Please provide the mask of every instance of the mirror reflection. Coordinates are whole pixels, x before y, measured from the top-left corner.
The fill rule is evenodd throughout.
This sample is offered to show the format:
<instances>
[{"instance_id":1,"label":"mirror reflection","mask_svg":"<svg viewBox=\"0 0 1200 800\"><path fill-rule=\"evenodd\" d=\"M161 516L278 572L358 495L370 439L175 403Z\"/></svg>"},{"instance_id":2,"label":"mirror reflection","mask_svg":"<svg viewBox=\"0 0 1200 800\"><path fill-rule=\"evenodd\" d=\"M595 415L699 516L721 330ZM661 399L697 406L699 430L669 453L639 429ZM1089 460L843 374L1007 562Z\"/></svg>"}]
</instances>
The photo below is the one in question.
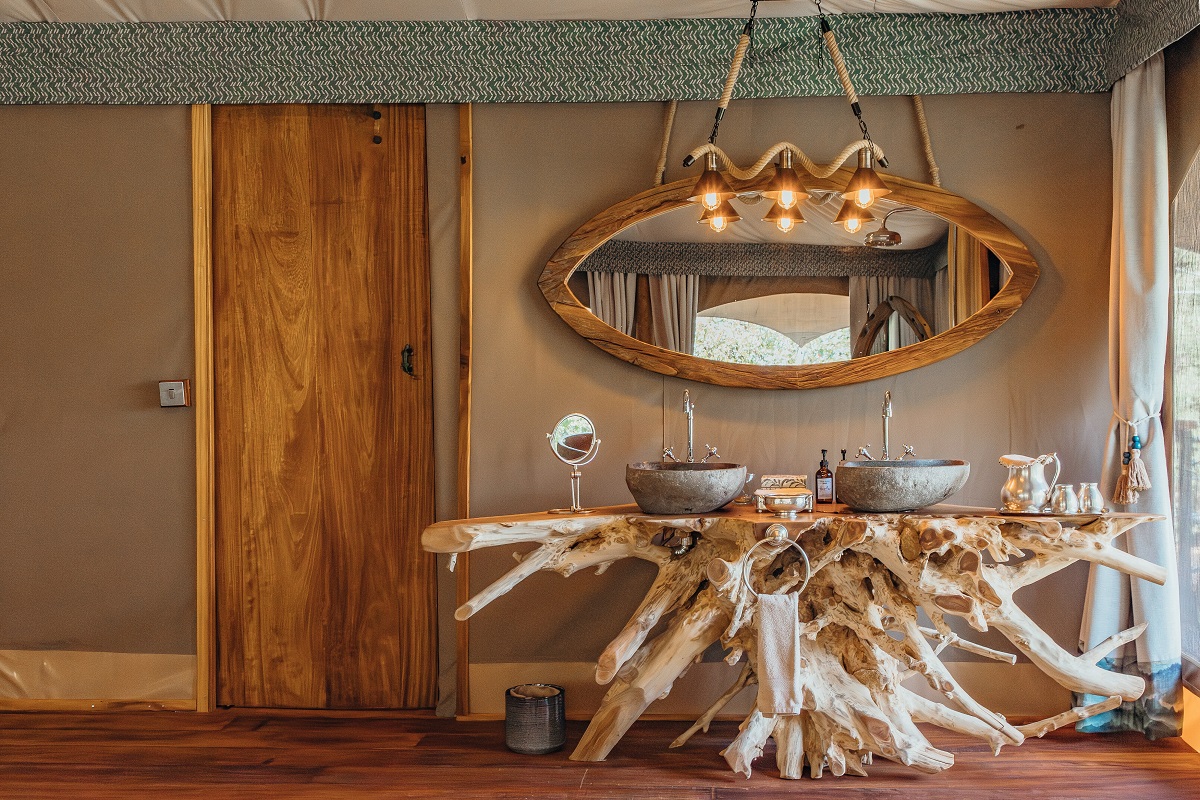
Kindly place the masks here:
<instances>
[{"instance_id":1,"label":"mirror reflection","mask_svg":"<svg viewBox=\"0 0 1200 800\"><path fill-rule=\"evenodd\" d=\"M871 208L875 218L852 232L832 223L842 200L836 193L816 191L800 208L806 221L785 232L774 223L761 220L772 204L753 191L731 201L741 220L719 233L698 222L696 206L680 207L630 225L582 260L569 280L569 289L597 318L624 334L669 350L726 363L768 365L804 365L845 361L912 345L953 328L980 309L997 294L1012 274L1000 258L964 229L931 212L885 198Z\"/></svg>"},{"instance_id":2,"label":"mirror reflection","mask_svg":"<svg viewBox=\"0 0 1200 800\"><path fill-rule=\"evenodd\" d=\"M557 457L565 463L572 466L585 464L594 454L596 444L594 423L586 416L577 412L563 417L549 435L551 447Z\"/></svg>"}]
</instances>

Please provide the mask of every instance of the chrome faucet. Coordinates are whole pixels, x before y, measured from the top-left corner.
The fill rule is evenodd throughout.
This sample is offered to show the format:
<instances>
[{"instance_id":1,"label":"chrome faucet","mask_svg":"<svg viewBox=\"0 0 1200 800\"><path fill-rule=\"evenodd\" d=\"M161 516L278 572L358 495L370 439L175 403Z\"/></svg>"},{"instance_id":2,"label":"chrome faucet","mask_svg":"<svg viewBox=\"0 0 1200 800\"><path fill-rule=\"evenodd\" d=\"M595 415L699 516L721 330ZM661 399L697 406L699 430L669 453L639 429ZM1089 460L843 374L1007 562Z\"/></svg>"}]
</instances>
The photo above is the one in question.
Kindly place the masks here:
<instances>
[{"instance_id":1,"label":"chrome faucet","mask_svg":"<svg viewBox=\"0 0 1200 800\"><path fill-rule=\"evenodd\" d=\"M883 441L882 460L889 460L889 421L893 414L890 390L885 391L884 400L882 408L882 423Z\"/></svg>"},{"instance_id":2,"label":"chrome faucet","mask_svg":"<svg viewBox=\"0 0 1200 800\"><path fill-rule=\"evenodd\" d=\"M673 454L673 446L663 448L663 461L682 462L695 463L694 432L694 417L695 405L691 400L689 391L684 389L683 410L686 416L687 424L686 459L680 459ZM712 458L721 458L716 447L706 444L706 454L701 460L702 464Z\"/></svg>"},{"instance_id":3,"label":"chrome faucet","mask_svg":"<svg viewBox=\"0 0 1200 800\"><path fill-rule=\"evenodd\" d=\"M693 445L694 439L694 405L691 401L689 391L685 389L684 394L684 399L683 410L686 416L687 424L687 438L686 461L690 463L694 462L694 449Z\"/></svg>"},{"instance_id":4,"label":"chrome faucet","mask_svg":"<svg viewBox=\"0 0 1200 800\"><path fill-rule=\"evenodd\" d=\"M885 394L882 409L882 423L883 445L881 460L885 461L890 460L890 440L889 421L893 414L892 403L890 389ZM913 447L909 445L904 445L902 455L895 460L902 460L906 457L915 457L915 452ZM859 448L856 457L871 460L871 456L868 450L870 443Z\"/></svg>"}]
</instances>

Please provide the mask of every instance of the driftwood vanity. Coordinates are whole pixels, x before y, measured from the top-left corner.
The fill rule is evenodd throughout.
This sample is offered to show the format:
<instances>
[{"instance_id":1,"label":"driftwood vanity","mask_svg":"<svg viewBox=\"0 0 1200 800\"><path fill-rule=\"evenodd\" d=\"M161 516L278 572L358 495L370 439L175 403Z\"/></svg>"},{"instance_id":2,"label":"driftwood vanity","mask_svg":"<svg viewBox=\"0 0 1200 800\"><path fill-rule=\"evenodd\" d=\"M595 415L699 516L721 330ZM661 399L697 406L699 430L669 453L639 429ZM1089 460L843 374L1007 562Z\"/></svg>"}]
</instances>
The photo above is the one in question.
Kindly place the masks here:
<instances>
[{"instance_id":1,"label":"driftwood vanity","mask_svg":"<svg viewBox=\"0 0 1200 800\"><path fill-rule=\"evenodd\" d=\"M747 775L769 738L774 738L780 776L799 779L807 763L811 776L863 774L875 754L930 773L953 765L953 754L934 748L915 723L927 723L985 740L994 752L1140 697L1145 687L1141 678L1102 670L1097 663L1114 648L1139 636L1144 625L1125 631L1080 656L1066 651L1017 606L1013 593L1081 559L1162 585L1166 569L1119 550L1112 539L1155 517L1133 514L1027 515L945 506L908 514L858 514L831 507L781 522L744 506L697 516L652 516L630 504L567 516L543 513L440 522L425 530L422 544L429 551L455 553L515 544L538 544L513 569L462 605L454 616L466 619L540 569L569 574L632 557L655 563L659 571L637 611L599 658L595 679L611 687L571 756L573 760L602 761L634 722L715 641L729 649L729 663L742 662L741 674L720 700L671 745L679 746L710 723L731 698L759 678L757 594L798 593L802 711L787 715L765 713L757 704L723 753L731 768ZM950 629L948 617L961 617L975 630L996 629L1051 678L1070 691L1107 698L1032 724L1015 726L965 693L938 656L949 646L1013 664L1016 655L973 644ZM935 703L900 685L907 677L926 680L946 701ZM790 541L760 543L769 524L784 523ZM800 592L805 573L804 555L811 566L811 578ZM917 609L924 611L930 625L920 624Z\"/></svg>"}]
</instances>

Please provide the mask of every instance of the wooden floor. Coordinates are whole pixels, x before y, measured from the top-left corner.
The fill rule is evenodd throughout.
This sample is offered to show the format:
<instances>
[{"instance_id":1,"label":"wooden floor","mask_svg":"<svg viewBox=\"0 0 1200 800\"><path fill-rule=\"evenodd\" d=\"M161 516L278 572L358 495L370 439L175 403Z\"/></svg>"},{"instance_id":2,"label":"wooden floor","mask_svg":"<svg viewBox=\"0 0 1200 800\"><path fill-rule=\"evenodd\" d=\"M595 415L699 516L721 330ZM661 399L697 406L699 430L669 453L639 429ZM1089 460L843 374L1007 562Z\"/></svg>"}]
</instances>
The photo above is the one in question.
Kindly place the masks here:
<instances>
[{"instance_id":1,"label":"wooden floor","mask_svg":"<svg viewBox=\"0 0 1200 800\"><path fill-rule=\"evenodd\" d=\"M934 743L956 754L956 765L940 775L926 775L877 759L868 778L826 776L820 780L785 781L778 779L770 749L749 780L731 773L718 752L736 732L735 723L716 723L708 735L696 735L686 747L670 751L666 746L687 724L676 722L638 722L605 763L569 762L566 751L544 756L522 756L506 750L501 722L455 722L417 713L366 714L224 711L212 714L132 712L120 713L0 713L0 796L26 798L315 798L624 798L686 800L702 798L800 798L958 800L962 798L1107 798L1111 800L1145 800L1149 798L1200 798L1200 756L1178 739L1149 742L1139 735L1084 736L1067 729L994 756L977 741L930 731ZM569 723L568 747L579 738L583 723Z\"/></svg>"}]
</instances>

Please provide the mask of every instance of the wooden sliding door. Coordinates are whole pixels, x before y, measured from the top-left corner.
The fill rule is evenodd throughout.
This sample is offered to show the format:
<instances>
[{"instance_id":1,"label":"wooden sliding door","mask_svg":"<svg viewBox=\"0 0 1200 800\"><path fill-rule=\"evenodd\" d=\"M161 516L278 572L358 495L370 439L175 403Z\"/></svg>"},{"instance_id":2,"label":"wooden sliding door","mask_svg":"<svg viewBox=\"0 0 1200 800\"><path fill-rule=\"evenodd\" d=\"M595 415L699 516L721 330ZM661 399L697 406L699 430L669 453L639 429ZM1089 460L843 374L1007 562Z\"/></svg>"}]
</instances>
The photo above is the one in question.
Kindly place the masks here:
<instances>
[{"instance_id":1,"label":"wooden sliding door","mask_svg":"<svg viewBox=\"0 0 1200 800\"><path fill-rule=\"evenodd\" d=\"M436 677L434 560L419 548L419 533L434 519L424 107L270 105L213 107L213 228L217 579L217 697L220 705L319 708L414 708L434 705Z\"/></svg>"}]
</instances>

